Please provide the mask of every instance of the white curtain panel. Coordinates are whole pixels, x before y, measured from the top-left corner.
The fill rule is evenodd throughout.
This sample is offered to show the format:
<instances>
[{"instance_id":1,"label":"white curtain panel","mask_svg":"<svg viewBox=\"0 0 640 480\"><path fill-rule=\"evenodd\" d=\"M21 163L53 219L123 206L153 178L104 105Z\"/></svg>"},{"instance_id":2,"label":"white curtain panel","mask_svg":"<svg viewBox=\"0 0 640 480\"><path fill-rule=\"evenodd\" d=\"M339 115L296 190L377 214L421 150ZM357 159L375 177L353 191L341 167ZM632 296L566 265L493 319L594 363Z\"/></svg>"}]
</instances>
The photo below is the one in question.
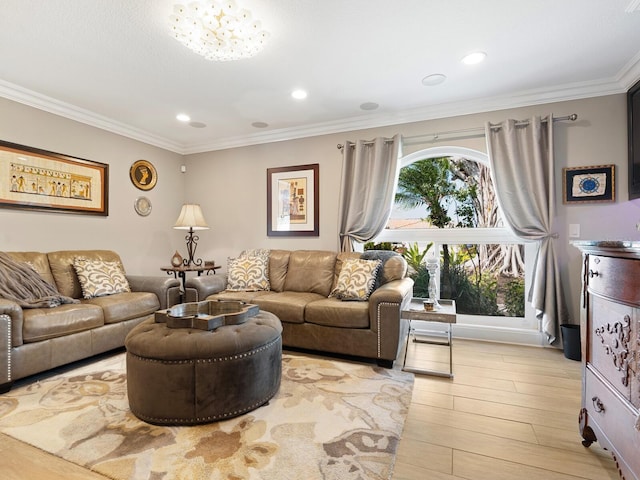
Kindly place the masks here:
<instances>
[{"instance_id":1,"label":"white curtain panel","mask_svg":"<svg viewBox=\"0 0 640 480\"><path fill-rule=\"evenodd\" d=\"M485 124L485 130L492 174L498 200L506 222L518 237L539 243L532 276L532 284L528 294L528 300L535 309L549 344L554 343L559 337L559 325L568 321L568 314L564 297L554 244L558 236L552 231L555 205L554 157L553 151L553 116L543 117L536 116L528 121L507 120L499 124Z\"/></svg>"},{"instance_id":2,"label":"white curtain panel","mask_svg":"<svg viewBox=\"0 0 640 480\"><path fill-rule=\"evenodd\" d=\"M402 138L399 133L392 138L377 137L372 141L359 140L355 143L347 141L343 148L343 164L339 210L339 239L341 251L349 252L354 250L355 242L365 243L379 234L385 227L389 218L397 185Z\"/></svg>"}]
</instances>

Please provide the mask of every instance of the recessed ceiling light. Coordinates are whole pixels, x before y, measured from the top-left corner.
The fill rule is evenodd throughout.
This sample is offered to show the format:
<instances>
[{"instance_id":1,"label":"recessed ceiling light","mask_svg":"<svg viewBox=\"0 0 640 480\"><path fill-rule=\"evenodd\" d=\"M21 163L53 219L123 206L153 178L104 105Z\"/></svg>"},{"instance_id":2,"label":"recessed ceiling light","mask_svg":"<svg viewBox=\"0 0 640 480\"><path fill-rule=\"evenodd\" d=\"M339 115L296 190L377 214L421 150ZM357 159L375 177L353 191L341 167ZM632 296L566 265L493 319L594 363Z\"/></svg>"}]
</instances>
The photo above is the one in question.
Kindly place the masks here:
<instances>
[{"instance_id":1,"label":"recessed ceiling light","mask_svg":"<svg viewBox=\"0 0 640 480\"><path fill-rule=\"evenodd\" d=\"M299 89L295 89L291 94L291 96L295 99L301 100L306 98L307 97L307 93L305 90Z\"/></svg>"},{"instance_id":2,"label":"recessed ceiling light","mask_svg":"<svg viewBox=\"0 0 640 480\"><path fill-rule=\"evenodd\" d=\"M251 125L256 128L264 128L268 127L268 123L259 121L255 121L257 122L253 122Z\"/></svg>"},{"instance_id":3,"label":"recessed ceiling light","mask_svg":"<svg viewBox=\"0 0 640 480\"><path fill-rule=\"evenodd\" d=\"M202 122L193 121L189 123L190 126L194 128L205 128L206 126L206 124Z\"/></svg>"},{"instance_id":4,"label":"recessed ceiling light","mask_svg":"<svg viewBox=\"0 0 640 480\"><path fill-rule=\"evenodd\" d=\"M176 119L181 122L188 122L191 120L189 115L183 113L179 113L181 114L176 115Z\"/></svg>"},{"instance_id":5,"label":"recessed ceiling light","mask_svg":"<svg viewBox=\"0 0 640 480\"><path fill-rule=\"evenodd\" d=\"M442 83L446 80L447 77L443 74L432 74L427 76L422 79L422 84L426 86L434 86L438 85Z\"/></svg>"},{"instance_id":6,"label":"recessed ceiling light","mask_svg":"<svg viewBox=\"0 0 640 480\"><path fill-rule=\"evenodd\" d=\"M485 59L487 55L485 52L477 51L478 52L473 52L469 54L462 58L461 62L467 65L472 65L477 64L481 62Z\"/></svg>"},{"instance_id":7,"label":"recessed ceiling light","mask_svg":"<svg viewBox=\"0 0 640 480\"><path fill-rule=\"evenodd\" d=\"M379 106L380 105L374 102L366 102L360 105L360 109L365 110L376 110Z\"/></svg>"}]
</instances>

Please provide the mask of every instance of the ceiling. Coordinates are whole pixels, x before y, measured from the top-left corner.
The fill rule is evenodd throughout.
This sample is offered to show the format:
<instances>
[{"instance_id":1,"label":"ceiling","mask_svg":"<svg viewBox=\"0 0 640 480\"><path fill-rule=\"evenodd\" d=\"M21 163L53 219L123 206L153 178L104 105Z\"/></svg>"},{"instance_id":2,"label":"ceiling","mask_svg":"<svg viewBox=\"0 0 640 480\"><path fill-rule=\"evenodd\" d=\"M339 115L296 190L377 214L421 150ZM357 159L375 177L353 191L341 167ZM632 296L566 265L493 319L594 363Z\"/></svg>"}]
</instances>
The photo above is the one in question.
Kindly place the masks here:
<instances>
[{"instance_id":1,"label":"ceiling","mask_svg":"<svg viewBox=\"0 0 640 480\"><path fill-rule=\"evenodd\" d=\"M640 0L283 0L236 0L253 12L272 35L265 49L253 58L230 62L210 62L184 47L168 35L168 18L177 0L1 0L0 5L0 96L184 154L528 105L626 92L640 77ZM466 53L479 50L488 53L485 62L470 67L459 62ZM435 73L447 75L446 82L436 86L423 86L422 78ZM175 115L186 112L201 129L177 121ZM290 97L294 88L304 88L309 94L303 102ZM380 106L374 110L362 110L361 105L370 101ZM253 122L266 122L266 128L254 128Z\"/></svg>"}]
</instances>

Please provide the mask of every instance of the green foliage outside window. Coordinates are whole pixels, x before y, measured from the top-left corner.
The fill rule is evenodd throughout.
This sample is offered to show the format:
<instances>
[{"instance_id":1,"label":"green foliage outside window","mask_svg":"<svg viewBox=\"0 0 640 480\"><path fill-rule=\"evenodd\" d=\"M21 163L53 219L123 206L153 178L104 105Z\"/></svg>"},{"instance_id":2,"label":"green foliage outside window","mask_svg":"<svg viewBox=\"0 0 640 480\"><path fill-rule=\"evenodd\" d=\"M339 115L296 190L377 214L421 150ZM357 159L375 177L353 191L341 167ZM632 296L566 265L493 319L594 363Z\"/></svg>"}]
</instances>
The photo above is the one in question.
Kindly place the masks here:
<instances>
[{"instance_id":1,"label":"green foliage outside window","mask_svg":"<svg viewBox=\"0 0 640 480\"><path fill-rule=\"evenodd\" d=\"M366 242L364 246L364 250L379 250L398 251L402 248L402 244L391 242L382 242L378 243L370 242Z\"/></svg>"},{"instance_id":2,"label":"green foliage outside window","mask_svg":"<svg viewBox=\"0 0 640 480\"><path fill-rule=\"evenodd\" d=\"M418 271L422 267L424 267L424 259L429 250L433 246L433 242L430 242L424 250L420 249L418 244L414 243L403 249L401 253L405 260L406 260L411 271Z\"/></svg>"},{"instance_id":3,"label":"green foliage outside window","mask_svg":"<svg viewBox=\"0 0 640 480\"><path fill-rule=\"evenodd\" d=\"M509 316L520 317L524 317L525 313L524 295L525 291L524 282L523 278L514 278L507 284L505 296L505 307Z\"/></svg>"},{"instance_id":4,"label":"green foliage outside window","mask_svg":"<svg viewBox=\"0 0 640 480\"><path fill-rule=\"evenodd\" d=\"M421 265L416 269L408 275L414 280L413 295L419 298L429 298L428 287L430 277L427 269L425 265Z\"/></svg>"},{"instance_id":5,"label":"green foliage outside window","mask_svg":"<svg viewBox=\"0 0 640 480\"><path fill-rule=\"evenodd\" d=\"M422 220L438 228L477 228L502 226L488 168L470 160L442 157L417 161L401 169L399 176L396 204L406 208L425 207L425 216ZM524 316L524 283L523 279L524 263L521 247L517 245L451 245L443 244L440 265L440 297L455 299L458 313L495 316L499 315ZM402 248L392 247L402 253L410 266L409 274L414 280L414 296L427 297L429 276L424 263L424 257L431 244L422 252L417 244Z\"/></svg>"},{"instance_id":6,"label":"green foliage outside window","mask_svg":"<svg viewBox=\"0 0 640 480\"><path fill-rule=\"evenodd\" d=\"M474 282L461 265L453 265L450 271L449 278L450 283L449 288L450 294L447 298L455 299L457 312L472 315L480 315L497 316L501 314L497 301L496 280L486 275Z\"/></svg>"}]
</instances>

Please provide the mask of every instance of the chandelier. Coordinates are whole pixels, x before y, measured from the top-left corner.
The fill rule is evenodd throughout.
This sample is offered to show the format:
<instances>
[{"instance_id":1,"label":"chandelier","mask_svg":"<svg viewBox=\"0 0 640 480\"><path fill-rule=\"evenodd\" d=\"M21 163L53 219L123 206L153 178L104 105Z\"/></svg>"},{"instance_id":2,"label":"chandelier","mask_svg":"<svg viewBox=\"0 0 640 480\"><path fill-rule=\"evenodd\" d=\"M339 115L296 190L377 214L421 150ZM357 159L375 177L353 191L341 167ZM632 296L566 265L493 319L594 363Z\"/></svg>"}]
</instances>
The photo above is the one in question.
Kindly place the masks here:
<instances>
[{"instance_id":1,"label":"chandelier","mask_svg":"<svg viewBox=\"0 0 640 480\"><path fill-rule=\"evenodd\" d=\"M228 61L252 57L262 50L269 36L268 32L262 29L260 21L254 19L250 11L239 7L234 0L205 0L191 2L185 5L175 4L173 13L170 17L170 34L178 41L190 49L209 60L216 61Z\"/></svg>"}]
</instances>

